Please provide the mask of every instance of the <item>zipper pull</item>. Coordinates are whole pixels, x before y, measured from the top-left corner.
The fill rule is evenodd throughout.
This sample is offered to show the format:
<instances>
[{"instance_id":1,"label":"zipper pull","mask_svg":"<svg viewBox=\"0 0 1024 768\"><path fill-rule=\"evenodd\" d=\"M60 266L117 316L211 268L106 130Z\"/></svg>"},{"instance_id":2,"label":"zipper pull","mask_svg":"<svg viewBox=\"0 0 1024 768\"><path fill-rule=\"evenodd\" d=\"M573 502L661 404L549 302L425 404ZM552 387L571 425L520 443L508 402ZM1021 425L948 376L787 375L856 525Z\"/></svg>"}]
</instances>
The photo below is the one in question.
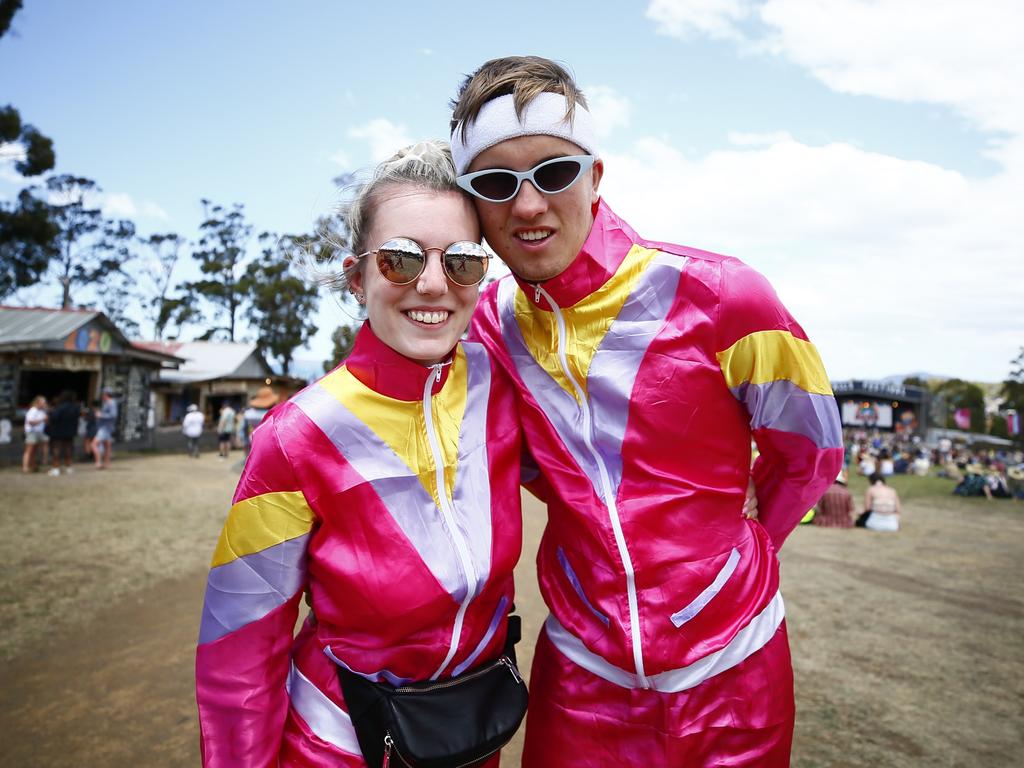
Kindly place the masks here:
<instances>
[{"instance_id":1,"label":"zipper pull","mask_svg":"<svg viewBox=\"0 0 1024 768\"><path fill-rule=\"evenodd\" d=\"M389 732L386 732L384 739L385 748L383 757L382 768L388 768L390 763L392 746L394 745Z\"/></svg>"},{"instance_id":2,"label":"zipper pull","mask_svg":"<svg viewBox=\"0 0 1024 768\"><path fill-rule=\"evenodd\" d=\"M437 364L432 366L435 370L435 382L440 382L442 374L442 364Z\"/></svg>"},{"instance_id":3,"label":"zipper pull","mask_svg":"<svg viewBox=\"0 0 1024 768\"><path fill-rule=\"evenodd\" d=\"M539 304L541 296L541 288L540 283L534 284L535 292L534 300L536 304Z\"/></svg>"},{"instance_id":4,"label":"zipper pull","mask_svg":"<svg viewBox=\"0 0 1024 768\"><path fill-rule=\"evenodd\" d=\"M507 656L501 656L500 661L509 669L518 684L523 684L523 681L515 666Z\"/></svg>"}]
</instances>

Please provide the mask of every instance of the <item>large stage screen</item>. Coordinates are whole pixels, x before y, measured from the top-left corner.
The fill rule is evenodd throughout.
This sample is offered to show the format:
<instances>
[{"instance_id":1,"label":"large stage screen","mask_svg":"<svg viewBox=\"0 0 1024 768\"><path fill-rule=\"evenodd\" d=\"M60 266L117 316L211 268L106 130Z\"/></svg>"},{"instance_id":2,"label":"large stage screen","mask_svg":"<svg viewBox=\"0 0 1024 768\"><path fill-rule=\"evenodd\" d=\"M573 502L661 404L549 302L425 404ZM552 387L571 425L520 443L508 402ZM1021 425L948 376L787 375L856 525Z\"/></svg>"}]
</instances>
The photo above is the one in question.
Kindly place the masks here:
<instances>
[{"instance_id":1,"label":"large stage screen","mask_svg":"<svg viewBox=\"0 0 1024 768\"><path fill-rule=\"evenodd\" d=\"M842 405L841 417L843 426L874 427L891 429L893 425L893 412L891 404L874 402L859 402L845 401Z\"/></svg>"}]
</instances>

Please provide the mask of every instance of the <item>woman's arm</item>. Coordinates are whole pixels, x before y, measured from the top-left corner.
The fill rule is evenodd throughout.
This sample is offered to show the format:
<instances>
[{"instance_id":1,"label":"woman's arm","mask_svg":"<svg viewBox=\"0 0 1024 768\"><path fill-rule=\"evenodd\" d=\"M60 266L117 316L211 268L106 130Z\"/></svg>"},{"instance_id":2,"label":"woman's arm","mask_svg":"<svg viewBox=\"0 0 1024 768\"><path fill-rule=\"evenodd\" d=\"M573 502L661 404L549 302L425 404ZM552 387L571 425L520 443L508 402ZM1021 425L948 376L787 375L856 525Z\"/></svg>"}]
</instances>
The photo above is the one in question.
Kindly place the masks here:
<instances>
[{"instance_id":1,"label":"woman's arm","mask_svg":"<svg viewBox=\"0 0 1024 768\"><path fill-rule=\"evenodd\" d=\"M256 434L247 467L240 481L214 556L207 586L196 658L196 686L203 766L276 766L289 701L285 685L289 668L289 654L299 601L306 586L306 552L314 518L280 442L273 422Z\"/></svg>"}]
</instances>

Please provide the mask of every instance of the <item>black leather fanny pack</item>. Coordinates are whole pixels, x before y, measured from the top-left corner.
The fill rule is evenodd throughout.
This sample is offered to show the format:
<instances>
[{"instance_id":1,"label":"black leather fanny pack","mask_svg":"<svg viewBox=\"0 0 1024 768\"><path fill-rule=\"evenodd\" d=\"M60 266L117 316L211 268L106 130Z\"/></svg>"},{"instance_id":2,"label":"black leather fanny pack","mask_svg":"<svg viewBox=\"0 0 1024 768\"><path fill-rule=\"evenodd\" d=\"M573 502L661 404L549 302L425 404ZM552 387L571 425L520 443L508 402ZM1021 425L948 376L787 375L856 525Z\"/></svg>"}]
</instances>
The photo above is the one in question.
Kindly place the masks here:
<instances>
[{"instance_id":1,"label":"black leather fanny pack","mask_svg":"<svg viewBox=\"0 0 1024 768\"><path fill-rule=\"evenodd\" d=\"M340 666L338 672L342 690L364 759L369 767L406 766L413 768L470 768L481 764L500 750L514 735L527 711L528 691L516 665L514 646L521 636L519 616L509 616L507 641L502 655L493 661L448 680L417 682L398 687L371 681Z\"/></svg>"}]
</instances>

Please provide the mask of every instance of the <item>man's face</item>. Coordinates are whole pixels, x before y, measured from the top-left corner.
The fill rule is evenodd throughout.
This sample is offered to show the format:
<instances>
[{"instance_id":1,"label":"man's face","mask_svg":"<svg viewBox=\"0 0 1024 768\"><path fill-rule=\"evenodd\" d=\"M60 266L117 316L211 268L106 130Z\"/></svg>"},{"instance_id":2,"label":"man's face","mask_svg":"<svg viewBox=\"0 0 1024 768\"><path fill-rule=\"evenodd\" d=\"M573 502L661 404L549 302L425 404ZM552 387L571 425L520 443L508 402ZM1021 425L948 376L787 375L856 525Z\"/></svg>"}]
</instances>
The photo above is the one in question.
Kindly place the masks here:
<instances>
[{"instance_id":1,"label":"man's face","mask_svg":"<svg viewBox=\"0 0 1024 768\"><path fill-rule=\"evenodd\" d=\"M593 222L592 207L598 199L598 187L603 171L603 164L598 159L592 168L568 190L552 195L541 194L528 180L523 182L516 197L504 203L495 203L473 198L487 242L515 274L531 282L545 281L563 272L577 256L590 232ZM585 154L577 145L559 138L541 135L518 137L504 141L480 153L469 167L467 172L498 168L522 172L552 158Z\"/></svg>"}]
</instances>

